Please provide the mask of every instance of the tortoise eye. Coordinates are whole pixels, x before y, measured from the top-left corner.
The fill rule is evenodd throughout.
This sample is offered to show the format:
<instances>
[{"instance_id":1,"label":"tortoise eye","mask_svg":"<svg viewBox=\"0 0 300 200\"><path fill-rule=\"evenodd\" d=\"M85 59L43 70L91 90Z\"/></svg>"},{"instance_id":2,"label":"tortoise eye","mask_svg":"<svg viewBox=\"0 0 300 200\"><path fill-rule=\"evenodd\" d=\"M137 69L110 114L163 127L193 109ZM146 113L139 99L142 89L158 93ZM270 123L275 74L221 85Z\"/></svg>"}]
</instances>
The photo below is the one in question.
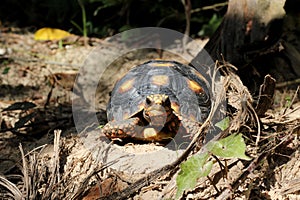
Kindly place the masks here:
<instances>
[{"instance_id":1,"label":"tortoise eye","mask_svg":"<svg viewBox=\"0 0 300 200\"><path fill-rule=\"evenodd\" d=\"M146 104L150 105L152 102L149 98L146 98Z\"/></svg>"}]
</instances>

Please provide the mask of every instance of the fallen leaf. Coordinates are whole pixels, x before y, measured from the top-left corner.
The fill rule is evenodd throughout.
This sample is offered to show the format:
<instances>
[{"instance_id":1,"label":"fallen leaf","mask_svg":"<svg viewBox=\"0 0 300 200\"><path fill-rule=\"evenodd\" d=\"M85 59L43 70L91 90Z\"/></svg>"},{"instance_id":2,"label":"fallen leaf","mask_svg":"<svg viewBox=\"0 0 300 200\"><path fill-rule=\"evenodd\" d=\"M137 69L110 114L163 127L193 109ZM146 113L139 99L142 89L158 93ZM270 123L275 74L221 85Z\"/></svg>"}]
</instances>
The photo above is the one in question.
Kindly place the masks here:
<instances>
[{"instance_id":1,"label":"fallen leaf","mask_svg":"<svg viewBox=\"0 0 300 200\"><path fill-rule=\"evenodd\" d=\"M42 28L38 30L37 30L34 35L34 39L37 40L60 40L66 37L70 36L72 35L68 32L63 30L52 28Z\"/></svg>"}]
</instances>

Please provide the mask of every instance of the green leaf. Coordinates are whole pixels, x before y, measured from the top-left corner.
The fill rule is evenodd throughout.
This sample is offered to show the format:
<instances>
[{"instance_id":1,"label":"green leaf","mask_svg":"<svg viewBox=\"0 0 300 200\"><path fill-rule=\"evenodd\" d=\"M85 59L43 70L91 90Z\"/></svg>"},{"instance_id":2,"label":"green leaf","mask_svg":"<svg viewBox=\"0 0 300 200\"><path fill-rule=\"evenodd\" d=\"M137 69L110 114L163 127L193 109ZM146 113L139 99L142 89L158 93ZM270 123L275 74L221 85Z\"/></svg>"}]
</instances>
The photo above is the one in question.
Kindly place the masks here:
<instances>
[{"instance_id":1,"label":"green leaf","mask_svg":"<svg viewBox=\"0 0 300 200\"><path fill-rule=\"evenodd\" d=\"M180 165L181 170L178 175L176 179L177 187L176 199L178 199L183 193L186 189L190 189L195 187L198 178L207 176L211 170L213 163L212 161L207 162L209 155L206 151L205 153L197 154L191 157Z\"/></svg>"},{"instance_id":2,"label":"green leaf","mask_svg":"<svg viewBox=\"0 0 300 200\"><path fill-rule=\"evenodd\" d=\"M229 126L230 121L229 118L230 117L227 117L222 120L216 123L215 125L221 129L222 131L226 130Z\"/></svg>"},{"instance_id":3,"label":"green leaf","mask_svg":"<svg viewBox=\"0 0 300 200\"><path fill-rule=\"evenodd\" d=\"M3 71L2 73L3 75L8 74L8 73L10 69L10 67L6 67Z\"/></svg>"},{"instance_id":4,"label":"green leaf","mask_svg":"<svg viewBox=\"0 0 300 200\"><path fill-rule=\"evenodd\" d=\"M217 15L218 14L213 14L213 15L207 24L204 24L198 34L200 36L211 36L217 29L221 23L222 22L222 18Z\"/></svg>"},{"instance_id":5,"label":"green leaf","mask_svg":"<svg viewBox=\"0 0 300 200\"><path fill-rule=\"evenodd\" d=\"M106 125L102 124L104 125L99 125L98 128L102 128Z\"/></svg>"},{"instance_id":6,"label":"green leaf","mask_svg":"<svg viewBox=\"0 0 300 200\"><path fill-rule=\"evenodd\" d=\"M212 141L207 144L207 149L213 154L220 157L225 158L237 158L246 160L250 160L251 158L245 155L246 147L246 145L242 136L242 134L233 134L229 136L218 141Z\"/></svg>"},{"instance_id":7,"label":"green leaf","mask_svg":"<svg viewBox=\"0 0 300 200\"><path fill-rule=\"evenodd\" d=\"M59 49L63 49L63 42L64 41L60 40L59 39L58 44Z\"/></svg>"},{"instance_id":8,"label":"green leaf","mask_svg":"<svg viewBox=\"0 0 300 200\"><path fill-rule=\"evenodd\" d=\"M286 102L285 107L290 107L291 105L292 100L290 96L286 96L288 97L285 97Z\"/></svg>"}]
</instances>

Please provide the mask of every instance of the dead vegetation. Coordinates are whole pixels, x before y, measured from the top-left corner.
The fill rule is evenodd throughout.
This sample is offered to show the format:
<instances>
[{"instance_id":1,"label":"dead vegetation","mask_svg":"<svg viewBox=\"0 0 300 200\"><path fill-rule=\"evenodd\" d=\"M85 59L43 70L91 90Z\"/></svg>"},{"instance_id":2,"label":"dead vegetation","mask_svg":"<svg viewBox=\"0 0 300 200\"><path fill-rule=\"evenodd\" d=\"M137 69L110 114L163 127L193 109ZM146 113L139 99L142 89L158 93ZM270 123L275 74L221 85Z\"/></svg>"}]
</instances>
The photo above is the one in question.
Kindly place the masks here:
<instances>
[{"instance_id":1,"label":"dead vegetation","mask_svg":"<svg viewBox=\"0 0 300 200\"><path fill-rule=\"evenodd\" d=\"M163 147L157 147L153 145L131 145L119 147L115 144L108 143L100 140L101 134L97 124L93 126L86 125L82 133L77 134L71 119L72 115L70 105L61 103L62 97L70 98L70 87L64 87L64 81L68 86L70 80L65 72L75 70L64 66L51 75L59 75L49 79L44 74L39 79L39 88L34 88L34 83L30 81L30 73L38 73L39 65L35 62L22 61L14 59L10 62L22 67L12 69L19 73L2 75L2 84L6 80L8 85L14 81L29 81L21 83L27 87L26 94L23 87L19 90L25 94L18 99L13 100L8 98L1 101L1 146L2 150L0 185L0 197L4 199L152 199L174 199L176 192L176 179L179 169L179 164L190 156L200 151L208 129L214 122L214 118L224 111L230 118L230 124L229 128L217 135L216 139L238 132L243 133L247 146L247 153L253 160L245 161L236 159L220 160L220 165L216 164L208 177L199 179L195 188L184 193L181 199L295 199L299 198L300 185L299 138L300 105L298 98L298 90L276 90L271 77L266 76L258 98L252 96L236 74L234 67L224 62L216 64L218 70L222 75L222 79L215 79L212 89L214 92L212 110L210 116L196 134L187 148L172 159L169 163L153 166L149 166L150 170L142 170L140 165L130 168L132 153L119 154L111 149L130 148L133 152L146 151L147 161L151 162L150 153L159 150L160 154L164 154ZM59 50L54 47L52 55L66 55L71 52L67 50ZM120 63L131 63L136 63L136 57L128 57ZM52 66L47 60L41 63L51 70L59 65ZM4 110L18 102L22 102L14 110ZM24 103L24 97L35 105ZM34 124L32 119L43 119ZM12 54L7 54L5 60L9 59ZM227 107L222 107L225 98ZM154 157L158 162L162 157ZM39 96L27 94L36 94L38 89ZM19 88L16 83L14 90ZM51 45L46 43L37 45ZM41 59L41 55L34 55ZM220 90L220 83L224 89ZM26 78L21 79L19 74ZM78 54L72 56L78 58ZM67 60L72 60L69 56Z\"/></svg>"}]
</instances>

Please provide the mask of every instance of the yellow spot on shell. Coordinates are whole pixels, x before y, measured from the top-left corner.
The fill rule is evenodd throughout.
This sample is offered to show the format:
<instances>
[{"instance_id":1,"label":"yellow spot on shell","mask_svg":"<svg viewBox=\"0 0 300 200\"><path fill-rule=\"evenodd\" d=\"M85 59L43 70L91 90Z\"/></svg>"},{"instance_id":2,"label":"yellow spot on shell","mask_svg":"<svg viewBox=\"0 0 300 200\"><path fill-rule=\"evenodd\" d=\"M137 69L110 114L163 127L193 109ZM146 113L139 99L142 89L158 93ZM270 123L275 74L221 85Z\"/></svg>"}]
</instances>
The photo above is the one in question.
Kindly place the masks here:
<instances>
[{"instance_id":1,"label":"yellow spot on shell","mask_svg":"<svg viewBox=\"0 0 300 200\"><path fill-rule=\"evenodd\" d=\"M160 85L165 85L169 83L169 77L165 75L157 75L152 77L151 76L151 80L152 84L158 85L162 86Z\"/></svg>"},{"instance_id":2,"label":"yellow spot on shell","mask_svg":"<svg viewBox=\"0 0 300 200\"><path fill-rule=\"evenodd\" d=\"M129 91L133 86L135 80L133 79L131 79L127 81L122 84L119 88L119 92L123 93Z\"/></svg>"},{"instance_id":3,"label":"yellow spot on shell","mask_svg":"<svg viewBox=\"0 0 300 200\"><path fill-rule=\"evenodd\" d=\"M174 66L174 63L170 62L160 62L162 63L158 62L152 62L154 63L149 63L150 66L155 67L170 67Z\"/></svg>"},{"instance_id":4,"label":"yellow spot on shell","mask_svg":"<svg viewBox=\"0 0 300 200\"><path fill-rule=\"evenodd\" d=\"M195 92L196 93L202 93L203 92L203 88L197 83L195 81L187 80L189 88Z\"/></svg>"}]
</instances>

